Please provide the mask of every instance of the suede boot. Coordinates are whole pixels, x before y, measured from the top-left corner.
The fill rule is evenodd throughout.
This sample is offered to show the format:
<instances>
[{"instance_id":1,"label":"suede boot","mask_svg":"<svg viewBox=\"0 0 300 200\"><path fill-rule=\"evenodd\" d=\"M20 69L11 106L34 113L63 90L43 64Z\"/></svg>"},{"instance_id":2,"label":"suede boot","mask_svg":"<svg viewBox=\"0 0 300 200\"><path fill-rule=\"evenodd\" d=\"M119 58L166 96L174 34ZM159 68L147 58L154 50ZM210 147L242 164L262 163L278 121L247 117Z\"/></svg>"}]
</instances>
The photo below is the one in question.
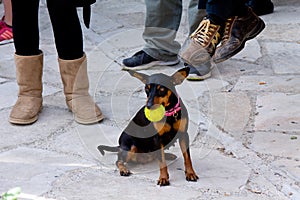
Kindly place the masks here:
<instances>
[{"instance_id":1,"label":"suede boot","mask_svg":"<svg viewBox=\"0 0 300 200\"><path fill-rule=\"evenodd\" d=\"M21 56L15 54L16 74L17 83L19 87L18 99L12 110L10 114L9 122L15 124L22 124L22 125L34 123L38 118L38 114L42 108L42 83L43 61L43 54L31 56Z\"/></svg>"},{"instance_id":2,"label":"suede boot","mask_svg":"<svg viewBox=\"0 0 300 200\"><path fill-rule=\"evenodd\" d=\"M66 103L69 109L73 112L76 122L83 124L90 124L95 123L100 121L104 118L100 109L95 103L92 98L88 93L89 87L89 82L87 72L87 63L86 54L84 56L78 59L72 60L68 60L58 59L59 63L60 72L62 80L64 87L64 92L66 99Z\"/></svg>"}]
</instances>

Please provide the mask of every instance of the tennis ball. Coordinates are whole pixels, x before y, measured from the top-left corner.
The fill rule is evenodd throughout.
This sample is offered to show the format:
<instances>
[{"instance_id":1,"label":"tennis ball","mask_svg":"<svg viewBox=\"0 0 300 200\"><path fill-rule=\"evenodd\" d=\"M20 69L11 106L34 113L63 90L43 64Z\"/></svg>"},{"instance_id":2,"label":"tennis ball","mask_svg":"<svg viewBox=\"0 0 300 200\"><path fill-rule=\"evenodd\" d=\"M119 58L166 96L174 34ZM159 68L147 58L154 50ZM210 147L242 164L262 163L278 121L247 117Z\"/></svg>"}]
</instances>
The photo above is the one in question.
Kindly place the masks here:
<instances>
[{"instance_id":1,"label":"tennis ball","mask_svg":"<svg viewBox=\"0 0 300 200\"><path fill-rule=\"evenodd\" d=\"M149 109L146 107L145 106L144 112L147 119L152 122L156 122L161 120L164 116L165 114L165 110L164 106L161 105L157 108L153 109Z\"/></svg>"}]
</instances>

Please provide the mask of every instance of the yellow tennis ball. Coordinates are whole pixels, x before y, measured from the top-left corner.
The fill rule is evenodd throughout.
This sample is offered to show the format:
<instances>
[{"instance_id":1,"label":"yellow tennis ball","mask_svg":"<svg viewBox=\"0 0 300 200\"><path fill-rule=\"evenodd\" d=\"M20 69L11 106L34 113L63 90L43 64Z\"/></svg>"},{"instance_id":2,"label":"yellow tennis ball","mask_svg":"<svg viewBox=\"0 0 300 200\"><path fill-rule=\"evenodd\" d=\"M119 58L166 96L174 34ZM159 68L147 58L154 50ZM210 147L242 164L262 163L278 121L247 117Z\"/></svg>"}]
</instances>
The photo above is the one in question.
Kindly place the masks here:
<instances>
[{"instance_id":1,"label":"yellow tennis ball","mask_svg":"<svg viewBox=\"0 0 300 200\"><path fill-rule=\"evenodd\" d=\"M157 108L153 109L149 109L146 107L145 106L144 112L147 119L152 122L156 122L161 120L164 116L165 114L165 110L164 106L161 105Z\"/></svg>"}]
</instances>

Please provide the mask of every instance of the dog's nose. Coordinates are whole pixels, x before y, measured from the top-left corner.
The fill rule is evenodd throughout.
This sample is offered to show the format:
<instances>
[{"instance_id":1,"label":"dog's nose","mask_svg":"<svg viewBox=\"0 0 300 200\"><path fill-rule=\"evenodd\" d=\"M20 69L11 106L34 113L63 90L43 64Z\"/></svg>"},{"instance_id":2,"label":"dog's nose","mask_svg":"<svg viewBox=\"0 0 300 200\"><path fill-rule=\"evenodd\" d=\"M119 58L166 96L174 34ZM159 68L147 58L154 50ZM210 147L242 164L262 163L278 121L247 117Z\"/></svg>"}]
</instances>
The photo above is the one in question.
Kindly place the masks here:
<instances>
[{"instance_id":1,"label":"dog's nose","mask_svg":"<svg viewBox=\"0 0 300 200\"><path fill-rule=\"evenodd\" d=\"M154 105L153 101L149 101L149 99L146 106L148 109L151 109Z\"/></svg>"},{"instance_id":2,"label":"dog's nose","mask_svg":"<svg viewBox=\"0 0 300 200\"><path fill-rule=\"evenodd\" d=\"M154 96L150 94L147 101L146 106L148 109L152 109L151 108L154 104Z\"/></svg>"}]
</instances>

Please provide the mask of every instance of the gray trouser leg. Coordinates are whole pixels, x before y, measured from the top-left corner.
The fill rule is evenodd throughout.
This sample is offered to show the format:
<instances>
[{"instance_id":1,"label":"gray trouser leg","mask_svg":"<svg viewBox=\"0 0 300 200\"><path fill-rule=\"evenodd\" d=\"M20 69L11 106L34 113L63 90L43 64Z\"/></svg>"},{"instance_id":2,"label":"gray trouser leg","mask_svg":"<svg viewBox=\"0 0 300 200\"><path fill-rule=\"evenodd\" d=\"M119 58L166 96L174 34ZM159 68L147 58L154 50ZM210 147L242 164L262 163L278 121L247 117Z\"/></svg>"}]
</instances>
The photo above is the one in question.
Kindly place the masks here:
<instances>
[{"instance_id":1,"label":"gray trouser leg","mask_svg":"<svg viewBox=\"0 0 300 200\"><path fill-rule=\"evenodd\" d=\"M146 16L145 29L143 34L143 38L146 43L143 50L152 57L164 61L171 61L177 59L177 55L180 49L181 45L175 40L177 31L179 27L181 19L182 11L182 0L145 0L146 6Z\"/></svg>"},{"instance_id":2,"label":"gray trouser leg","mask_svg":"<svg viewBox=\"0 0 300 200\"><path fill-rule=\"evenodd\" d=\"M145 0L146 6L146 14L145 27L143 37L146 43L143 50L152 57L158 60L167 61L172 61L177 59L177 56L181 46L175 39L180 23L182 15L182 0ZM198 0L190 0L188 11L190 32L195 30L198 26L201 21L206 14L205 10L198 10Z\"/></svg>"}]
</instances>

